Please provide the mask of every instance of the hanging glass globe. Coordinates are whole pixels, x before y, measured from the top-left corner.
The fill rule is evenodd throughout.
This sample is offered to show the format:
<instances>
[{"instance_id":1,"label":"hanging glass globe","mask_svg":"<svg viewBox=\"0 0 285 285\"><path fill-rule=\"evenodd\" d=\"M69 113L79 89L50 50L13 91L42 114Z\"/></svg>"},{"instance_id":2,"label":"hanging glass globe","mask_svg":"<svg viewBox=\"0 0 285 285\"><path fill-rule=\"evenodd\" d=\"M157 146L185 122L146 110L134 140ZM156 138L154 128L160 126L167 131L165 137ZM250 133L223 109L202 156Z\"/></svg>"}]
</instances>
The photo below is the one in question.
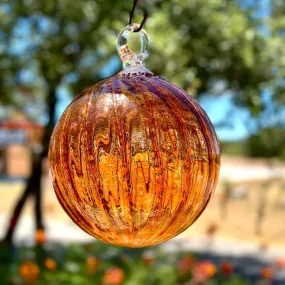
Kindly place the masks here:
<instances>
[{"instance_id":1,"label":"hanging glass globe","mask_svg":"<svg viewBox=\"0 0 285 285\"><path fill-rule=\"evenodd\" d=\"M61 205L74 222L89 234L102 241L116 245L130 247L144 247L160 243L172 238L187 229L203 212L216 186L219 170L219 144L210 120L198 103L182 89L155 75L144 67L143 61L147 57L149 44L146 32L141 29L142 45L141 54L137 55L130 50L127 43L128 35L138 28L138 24L131 24L122 31L118 40L118 49L125 68L119 73L96 84L74 99L60 119L52 136L49 155L52 179L55 191Z\"/></svg>"}]
</instances>

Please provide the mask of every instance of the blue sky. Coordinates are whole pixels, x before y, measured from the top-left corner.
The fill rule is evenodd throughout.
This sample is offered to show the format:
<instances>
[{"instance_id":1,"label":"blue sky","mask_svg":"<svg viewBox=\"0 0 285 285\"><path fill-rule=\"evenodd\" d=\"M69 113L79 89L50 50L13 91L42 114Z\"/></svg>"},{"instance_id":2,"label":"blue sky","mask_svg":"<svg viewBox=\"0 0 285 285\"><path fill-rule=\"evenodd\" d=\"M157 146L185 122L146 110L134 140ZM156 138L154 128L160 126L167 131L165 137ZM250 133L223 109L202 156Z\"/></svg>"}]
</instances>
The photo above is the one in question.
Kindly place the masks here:
<instances>
[{"instance_id":1,"label":"blue sky","mask_svg":"<svg viewBox=\"0 0 285 285\"><path fill-rule=\"evenodd\" d=\"M235 107L232 102L230 94L225 94L218 97L208 97L201 100L201 105L207 113L209 117L214 125L218 125L223 122L228 123L222 127L216 127L216 132L220 140L226 141L239 140L246 138L249 134L249 131L246 126L247 126L246 122L250 117L248 110L240 108Z\"/></svg>"}]
</instances>

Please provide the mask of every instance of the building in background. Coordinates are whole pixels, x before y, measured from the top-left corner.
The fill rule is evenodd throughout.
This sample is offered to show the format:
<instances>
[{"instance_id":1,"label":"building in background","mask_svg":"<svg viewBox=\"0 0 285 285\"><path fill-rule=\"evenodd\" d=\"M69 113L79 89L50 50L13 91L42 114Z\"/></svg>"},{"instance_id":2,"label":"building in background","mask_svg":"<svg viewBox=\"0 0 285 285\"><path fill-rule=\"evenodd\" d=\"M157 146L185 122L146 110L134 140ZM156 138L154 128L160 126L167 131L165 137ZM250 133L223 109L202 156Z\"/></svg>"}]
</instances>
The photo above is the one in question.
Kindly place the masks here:
<instances>
[{"instance_id":1,"label":"building in background","mask_svg":"<svg viewBox=\"0 0 285 285\"><path fill-rule=\"evenodd\" d=\"M23 113L18 113L10 117L0 121L0 179L9 179L26 178L30 174L31 168L31 147L39 143L41 139L43 131L43 126L39 124L29 121Z\"/></svg>"}]
</instances>

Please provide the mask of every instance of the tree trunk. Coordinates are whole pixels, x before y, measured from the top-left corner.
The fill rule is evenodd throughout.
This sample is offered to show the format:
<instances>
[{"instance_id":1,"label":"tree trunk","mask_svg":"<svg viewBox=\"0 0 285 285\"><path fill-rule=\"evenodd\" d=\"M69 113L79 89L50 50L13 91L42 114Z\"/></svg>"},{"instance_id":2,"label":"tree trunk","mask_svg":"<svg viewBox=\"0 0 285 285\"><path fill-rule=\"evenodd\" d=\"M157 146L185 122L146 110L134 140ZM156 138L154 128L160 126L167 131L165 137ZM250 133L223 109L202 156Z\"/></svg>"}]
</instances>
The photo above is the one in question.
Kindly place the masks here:
<instances>
[{"instance_id":1,"label":"tree trunk","mask_svg":"<svg viewBox=\"0 0 285 285\"><path fill-rule=\"evenodd\" d=\"M55 124L56 120L55 116L56 98L56 88L53 88L49 93L47 99L47 104L49 115L49 121L44 130L41 150L33 153L32 171L31 175L27 181L24 191L15 205L10 221L8 225L7 231L4 237L3 242L11 244L13 241L13 236L21 214L24 206L29 197L33 196L35 200L35 206L34 210L35 216L36 230L44 229L44 226L42 214L42 189L41 185L42 169L43 159L47 156L48 152L49 143L53 128Z\"/></svg>"}]
</instances>

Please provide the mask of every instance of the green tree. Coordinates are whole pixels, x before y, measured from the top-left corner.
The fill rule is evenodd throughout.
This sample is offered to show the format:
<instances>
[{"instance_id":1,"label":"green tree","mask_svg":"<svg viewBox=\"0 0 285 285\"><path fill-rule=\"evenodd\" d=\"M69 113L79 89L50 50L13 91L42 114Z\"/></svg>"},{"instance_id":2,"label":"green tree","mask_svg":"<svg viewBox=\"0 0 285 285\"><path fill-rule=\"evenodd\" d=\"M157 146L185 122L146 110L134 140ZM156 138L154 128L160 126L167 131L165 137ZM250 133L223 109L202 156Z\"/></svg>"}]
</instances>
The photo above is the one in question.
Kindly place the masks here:
<instances>
[{"instance_id":1,"label":"green tree","mask_svg":"<svg viewBox=\"0 0 285 285\"><path fill-rule=\"evenodd\" d=\"M281 158L285 161L285 151L284 147L285 137L285 127L273 127L271 128L265 128L260 130L258 134L250 136L247 140L247 155L254 157L259 157L261 156L269 158L273 157L277 157Z\"/></svg>"},{"instance_id":2,"label":"green tree","mask_svg":"<svg viewBox=\"0 0 285 285\"><path fill-rule=\"evenodd\" d=\"M271 44L276 46L278 50L279 58L276 60L281 62L280 63L275 71L277 74L276 78L277 82L274 82L277 87L273 95L276 102L281 105L285 105L285 84L284 80L285 76L285 53L284 49L285 41L285 5L284 1L280 0L272 0L272 17L269 21L271 29L270 31L274 38ZM285 124L284 120L283 123Z\"/></svg>"},{"instance_id":3,"label":"green tree","mask_svg":"<svg viewBox=\"0 0 285 285\"><path fill-rule=\"evenodd\" d=\"M127 23L128 15L132 5L131 1L91 0L74 1L70 0L47 0L43 1L31 0L2 0L0 4L0 82L1 102L23 109L41 101L48 119L45 131L42 150L34 155L33 171L24 191L17 204L5 240L11 242L14 229L24 204L32 192L36 199L35 211L37 218L37 229L44 228L41 217L40 181L42 160L47 155L49 139L56 120L55 112L59 91L63 88L75 95L104 77L120 70L120 64L115 47L116 39L119 32ZM280 58L284 59L284 51L280 37L277 32L265 37L262 30L263 21L253 16L254 11L241 8L237 1L178 0L168 1L143 1L151 15L146 27L152 41L151 54L147 62L147 67L157 74L165 76L194 95L203 96L207 93L215 95L231 90L237 103L248 107L253 114L258 114L264 107L259 92L268 85L275 93L281 74L281 63Z\"/></svg>"}]
</instances>

